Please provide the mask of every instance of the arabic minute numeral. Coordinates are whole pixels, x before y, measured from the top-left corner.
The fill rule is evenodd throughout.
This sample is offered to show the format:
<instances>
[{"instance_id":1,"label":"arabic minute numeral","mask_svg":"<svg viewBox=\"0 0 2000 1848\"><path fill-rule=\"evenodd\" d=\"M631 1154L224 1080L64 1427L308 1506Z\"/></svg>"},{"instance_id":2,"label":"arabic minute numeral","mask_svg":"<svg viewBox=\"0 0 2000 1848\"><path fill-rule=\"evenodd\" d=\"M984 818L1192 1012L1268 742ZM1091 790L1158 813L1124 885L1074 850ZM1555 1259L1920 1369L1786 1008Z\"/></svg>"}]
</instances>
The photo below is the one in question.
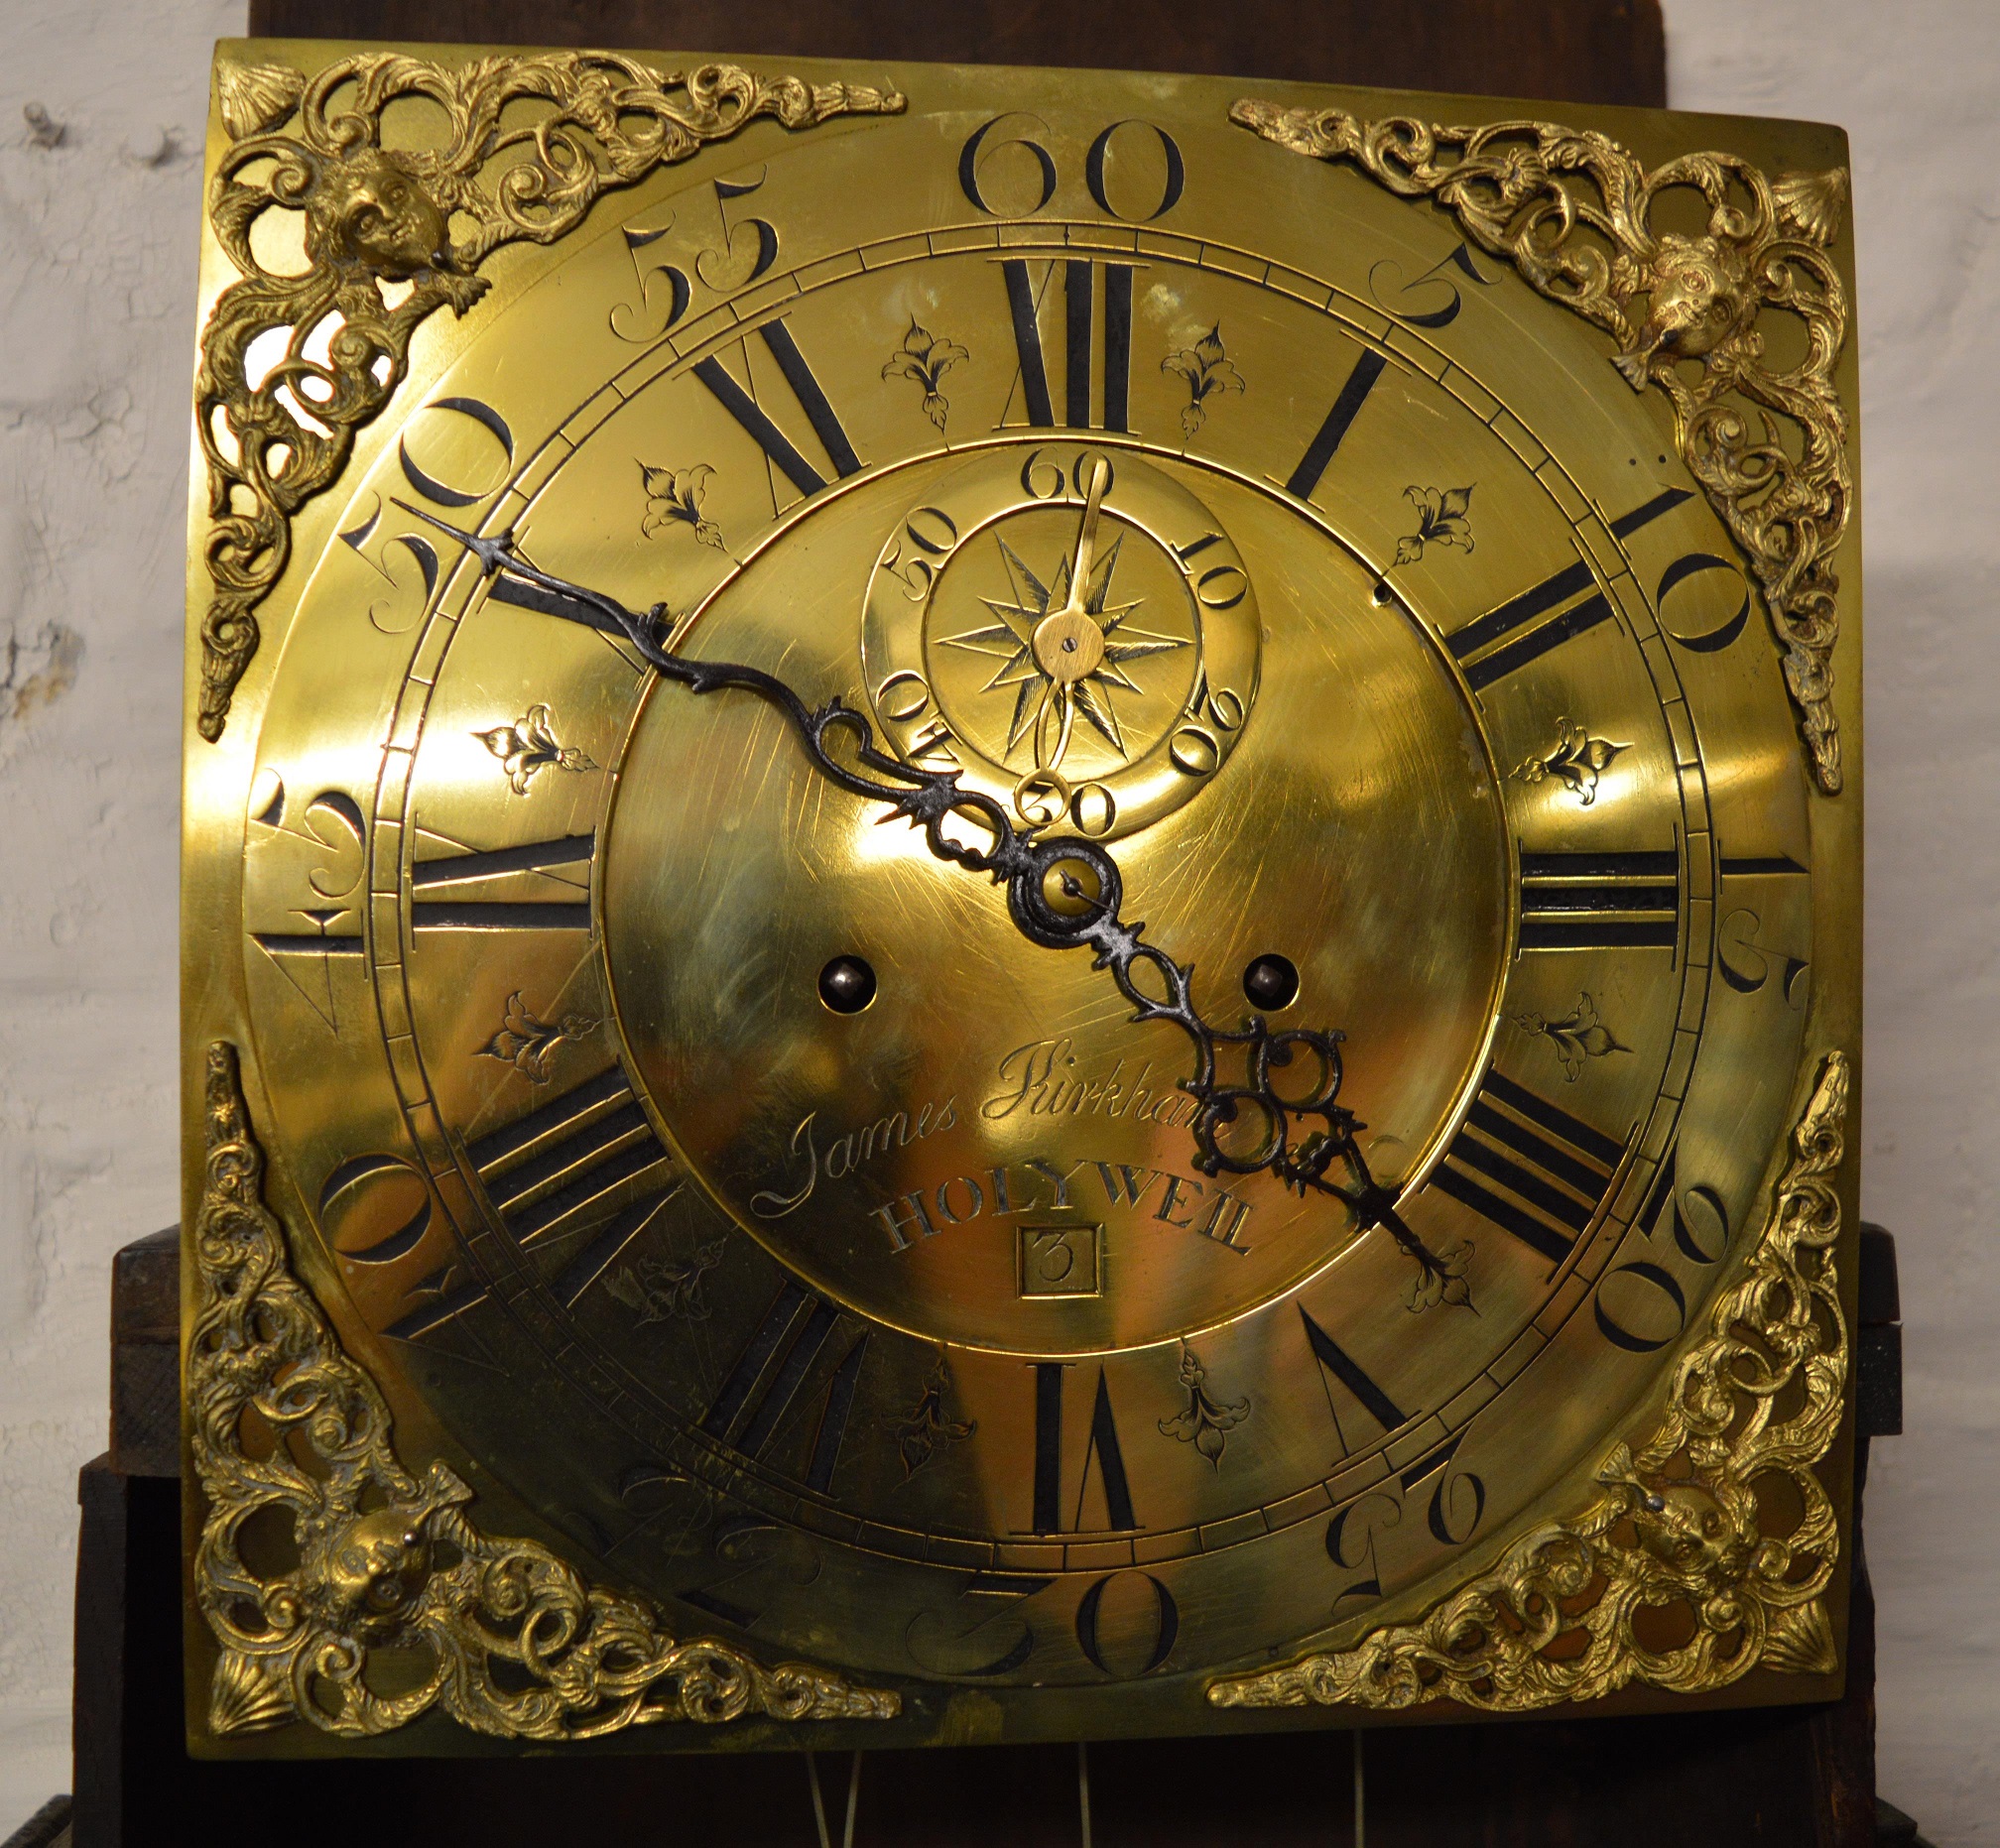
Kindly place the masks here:
<instances>
[{"instance_id":1,"label":"arabic minute numeral","mask_svg":"<svg viewBox=\"0 0 2000 1848\"><path fill-rule=\"evenodd\" d=\"M1484 1512L1486 1491L1483 1479L1469 1471L1453 1471L1450 1466L1463 1439L1455 1436L1428 1456L1411 1465L1400 1477L1404 1495L1436 1476L1426 1511L1426 1523L1438 1544L1456 1547L1465 1543L1475 1535Z\"/></svg>"},{"instance_id":2,"label":"arabic minute numeral","mask_svg":"<svg viewBox=\"0 0 2000 1848\"><path fill-rule=\"evenodd\" d=\"M1726 1206L1715 1189L1704 1184L1681 1185L1680 1149L1678 1141L1670 1147L1636 1222L1651 1241L1663 1227L1671 1228L1673 1246L1690 1263L1706 1267L1718 1263L1725 1254L1731 1234Z\"/></svg>"},{"instance_id":3,"label":"arabic minute numeral","mask_svg":"<svg viewBox=\"0 0 2000 1848\"><path fill-rule=\"evenodd\" d=\"M1643 1260L1617 1265L1599 1282L1593 1306L1596 1326L1607 1341L1629 1352L1643 1354L1658 1352L1679 1337L1686 1326L1688 1304L1685 1293L1675 1277L1659 1264ZM1673 1325L1665 1325L1670 1314Z\"/></svg>"},{"instance_id":4,"label":"arabic minute numeral","mask_svg":"<svg viewBox=\"0 0 2000 1848\"><path fill-rule=\"evenodd\" d=\"M1012 1672L1024 1665L1038 1647L1037 1631L1020 1609L1056 1582L1054 1576L1009 1572L976 1572L960 1587L952 1613L922 1611L906 1627L905 1646L914 1662L930 1672L983 1679Z\"/></svg>"},{"instance_id":5,"label":"arabic minute numeral","mask_svg":"<svg viewBox=\"0 0 2000 1848\"><path fill-rule=\"evenodd\" d=\"M1448 270L1480 287L1492 287L1491 280L1479 274L1467 245L1460 241L1447 256L1407 283L1400 283L1401 265L1389 258L1371 267L1368 287L1378 307L1413 328L1438 329L1451 324L1462 309L1464 299L1460 284L1444 273ZM1384 287L1402 308L1384 299ZM1420 302L1438 302L1436 308L1420 307Z\"/></svg>"},{"instance_id":6,"label":"arabic minute numeral","mask_svg":"<svg viewBox=\"0 0 2000 1848\"><path fill-rule=\"evenodd\" d=\"M880 566L904 585L905 599L919 603L927 598L938 575L959 542L957 524L939 508L927 506L916 509L905 522L903 533L893 541L880 559Z\"/></svg>"},{"instance_id":7,"label":"arabic minute numeral","mask_svg":"<svg viewBox=\"0 0 2000 1848\"><path fill-rule=\"evenodd\" d=\"M1161 1668L1170 1657L1178 1637L1180 1614L1177 1599L1162 1579L1140 1568L1126 1568L1101 1575L1086 1589L1079 1600L1074 1625L1077 1645L1090 1664L1104 1674L1120 1678L1137 1678Z\"/></svg>"},{"instance_id":8,"label":"arabic minute numeral","mask_svg":"<svg viewBox=\"0 0 2000 1848\"><path fill-rule=\"evenodd\" d=\"M398 459L409 488L436 506L456 510L477 506L511 473L516 451L515 436L506 419L486 401L461 395L436 399L413 413L398 438ZM371 512L337 535L342 543L390 587L392 594L369 603L369 622L382 634L402 635L414 628L429 608L442 574L436 545L423 534L384 528L382 499L375 497ZM501 466L493 468L489 444L498 446ZM447 414L452 421L438 424L432 414ZM483 470L478 451L488 449ZM478 486L481 472L492 478Z\"/></svg>"},{"instance_id":9,"label":"arabic minute numeral","mask_svg":"<svg viewBox=\"0 0 2000 1848\"><path fill-rule=\"evenodd\" d=\"M1085 187L1099 210L1117 221L1132 224L1152 222L1172 211L1186 191L1186 163L1178 143L1165 129L1139 118L1125 118L1105 126L1092 141L1082 163ZM973 207L994 217L1031 217L1051 203L1059 185L1059 165L1048 147L1026 131L1049 134L1049 125L1040 117L1015 112L989 119L969 136L958 154L958 177L961 189ZM1148 136L1153 137L1160 167L1143 178L1119 174L1120 166L1153 166L1140 152Z\"/></svg>"},{"instance_id":10,"label":"arabic minute numeral","mask_svg":"<svg viewBox=\"0 0 2000 1848\"><path fill-rule=\"evenodd\" d=\"M688 277L679 266L642 259L641 253L666 236L672 228L672 220L666 225L649 229L623 228L621 234L638 282L638 305L626 302L615 304L608 312L608 326L616 338L631 344L646 344L658 339L679 322L691 303L691 287Z\"/></svg>"}]
</instances>

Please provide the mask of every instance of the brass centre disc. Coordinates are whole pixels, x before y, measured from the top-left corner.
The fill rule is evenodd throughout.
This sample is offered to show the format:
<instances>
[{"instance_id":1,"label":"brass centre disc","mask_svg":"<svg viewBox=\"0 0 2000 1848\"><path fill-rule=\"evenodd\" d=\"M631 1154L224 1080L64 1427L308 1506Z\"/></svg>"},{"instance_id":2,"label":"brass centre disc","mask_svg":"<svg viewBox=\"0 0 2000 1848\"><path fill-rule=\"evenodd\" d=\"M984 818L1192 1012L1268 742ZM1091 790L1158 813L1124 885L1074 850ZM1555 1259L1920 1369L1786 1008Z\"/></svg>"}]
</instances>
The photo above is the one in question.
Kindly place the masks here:
<instances>
[{"instance_id":1,"label":"brass centre disc","mask_svg":"<svg viewBox=\"0 0 2000 1848\"><path fill-rule=\"evenodd\" d=\"M605 950L620 1034L652 1118L695 1184L815 1292L923 1339L1047 1358L1152 1345L1240 1316L1296 1288L1364 1238L1347 1210L1320 1195L1305 1201L1265 1174L1204 1173L1197 1165L1188 1036L1135 1010L1092 954L1038 946L1016 924L1003 888L935 859L920 830L825 783L777 712L750 697L709 702L693 726L681 688L656 685L634 721L604 849ZM1511 862L1497 780L1470 707L1435 643L1396 607L1374 603L1368 569L1256 489L1192 472L1212 529L1242 536L1244 556L1305 556L1262 594L1267 669L1221 765L1197 776L1168 760L1194 721L1148 720L1177 791L1142 812L1158 817L1113 840L1126 920L1192 975L1192 1001L1208 1020L1240 1022L1243 968L1258 954L1283 953L1300 971L1299 1022L1345 1032L1343 1092L1367 1120L1366 1153L1385 1185L1417 1172L1481 1059L1504 967ZM854 687L857 604L889 531L915 498L943 505L943 486L890 476L818 516L812 572L785 548L754 561L694 621L686 646L696 657L784 664L809 703ZM1010 550L1058 557L1074 542L1074 509L1032 509L1009 518ZM834 956L864 958L880 985L865 1013L830 1013L815 986ZM1058 852L1038 893L1062 916L1082 917L1099 895L1086 860ZM1039 1291L1028 1259L1056 1238L1082 1256L1061 1294ZM966 658L1018 677L995 692L1003 720L1043 675L1008 655ZM1116 574L1136 594L1142 558L1173 568L1171 553L1133 532ZM1007 584L997 545L981 533L978 589L998 599ZM1132 661L1134 679L1156 661L1189 673L1194 645ZM970 584L948 612L953 626L987 620ZM1115 643L1168 601L1146 586L1147 607L1111 635ZM1117 493L1162 467L1124 460ZM1128 741L1145 706L1119 691Z\"/></svg>"}]
</instances>

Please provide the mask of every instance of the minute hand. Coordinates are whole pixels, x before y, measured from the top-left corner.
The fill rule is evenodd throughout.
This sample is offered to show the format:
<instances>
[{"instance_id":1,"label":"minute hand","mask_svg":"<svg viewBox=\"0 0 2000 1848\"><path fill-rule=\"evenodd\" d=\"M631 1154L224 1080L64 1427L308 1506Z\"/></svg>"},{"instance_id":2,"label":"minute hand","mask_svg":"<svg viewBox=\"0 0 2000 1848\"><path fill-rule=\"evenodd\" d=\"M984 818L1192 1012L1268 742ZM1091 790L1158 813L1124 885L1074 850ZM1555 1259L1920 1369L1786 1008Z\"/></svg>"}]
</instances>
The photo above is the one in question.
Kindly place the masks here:
<instances>
[{"instance_id":1,"label":"minute hand","mask_svg":"<svg viewBox=\"0 0 2000 1848\"><path fill-rule=\"evenodd\" d=\"M790 719L815 771L854 795L881 802L922 828L931 854L1006 885L1010 915L1025 936L1046 948L1089 947L1135 1009L1135 1021L1170 1021L1188 1035L1196 1070L1180 1084L1195 1101L1193 1166L1204 1174L1269 1172L1291 1189L1331 1194L1348 1204L1362 1230L1380 1224L1421 1268L1413 1300L1470 1302L1460 1255L1433 1253L1397 1214L1395 1195L1376 1181L1356 1141L1365 1124L1339 1101L1342 1033L1296 1029L1274 1033L1262 1016L1249 1016L1240 1030L1217 1029L1202 1018L1191 1000L1191 970L1141 939L1145 924L1121 920L1122 876L1107 849L1081 837L1042 838L1018 828L998 801L958 787L958 771L927 771L879 749L867 718L836 697L813 709L785 681L756 667L672 655L662 644L669 627L664 605L639 615L603 593L544 571L520 556L511 532L495 538L470 535L417 509L404 508L466 548L487 574L518 590L543 592L529 605L621 633L661 677L699 695L731 687L755 693ZM1242 1047L1245 1082L1223 1082L1217 1053L1224 1047ZM1298 1094L1281 1093L1275 1078L1298 1060L1308 1081ZM951 837L944 823L954 816L990 837L986 844ZM851 736L851 759L835 755L828 742L843 731ZM1219 1132L1240 1122L1243 1129L1224 1148Z\"/></svg>"}]
</instances>

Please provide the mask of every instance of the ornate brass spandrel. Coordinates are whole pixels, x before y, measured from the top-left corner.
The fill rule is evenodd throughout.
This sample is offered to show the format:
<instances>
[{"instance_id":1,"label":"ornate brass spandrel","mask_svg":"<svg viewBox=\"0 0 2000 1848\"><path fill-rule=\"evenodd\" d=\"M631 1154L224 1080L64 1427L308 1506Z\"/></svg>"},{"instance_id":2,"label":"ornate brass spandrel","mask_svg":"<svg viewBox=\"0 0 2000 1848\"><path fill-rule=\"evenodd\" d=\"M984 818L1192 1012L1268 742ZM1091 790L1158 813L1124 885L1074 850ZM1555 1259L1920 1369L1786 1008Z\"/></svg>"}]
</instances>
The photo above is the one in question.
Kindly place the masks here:
<instances>
[{"instance_id":1,"label":"ornate brass spandrel","mask_svg":"<svg viewBox=\"0 0 2000 1848\"><path fill-rule=\"evenodd\" d=\"M1825 1595L1832 1581L1841 1538L1832 1501L1813 1468L1830 1451L1841 1420L1849 1349L1833 1255L1842 1217L1833 1175L1841 1160L1850 1064L1836 1051L1824 1058L1767 1221L1738 1282L1714 1302L1705 1336L1677 1363L1664 1417L1638 1446L1617 1444L1596 1472L1600 1492L1574 1519L1538 1526L1417 1622L1377 1630L1350 1650L1312 1655L1267 1672L1212 1681L1207 1698L1222 1708L1351 1704L1395 1711L1445 1698L1486 1711L1520 1711L1605 1696L1635 1682L1680 1693L1711 1692L1760 1667L1793 1673L1830 1674L1838 1662ZM1692 1619L1686 1641L1656 1648L1643 1641L1647 1616L1677 1605ZM1767 1533L1759 1509L1777 1488L1796 1497L1797 1521L1784 1536Z\"/></svg>"},{"instance_id":2,"label":"ornate brass spandrel","mask_svg":"<svg viewBox=\"0 0 2000 1848\"><path fill-rule=\"evenodd\" d=\"M212 233L240 277L221 292L201 336L195 423L207 472L209 530L202 549L213 595L203 618L198 733L212 743L222 735L234 690L260 642L256 610L287 568L293 515L341 475L358 430L382 412L402 382L415 329L442 306L462 316L490 287L478 268L493 251L511 242L553 243L574 227L603 192L629 186L765 117L798 131L840 115L900 113L906 101L895 89L763 76L720 62L669 73L612 54L582 52L484 58L456 66L399 54L350 55L308 77L284 65L219 65L216 108L231 143L218 164L207 200ZM271 207L303 214L306 267L294 275L269 269L253 248L253 225ZM424 151L383 146L383 112L407 98L428 99L446 119L441 145ZM291 329L282 358L251 381L252 343L275 329Z\"/></svg>"},{"instance_id":3,"label":"ornate brass spandrel","mask_svg":"<svg viewBox=\"0 0 2000 1848\"><path fill-rule=\"evenodd\" d=\"M1327 162L1348 161L1399 195L1436 200L1478 247L1511 263L1534 290L1608 332L1619 344L1612 360L1636 392L1656 384L1671 400L1680 453L1754 567L1784 656L1784 671L1817 787L1834 795L1842 784L1831 659L1839 628L1832 557L1846 530L1852 498L1847 418L1832 377L1847 335L1846 286L1827 252L1839 230L1849 188L1846 170L1769 175L1728 153L1689 153L1651 171L1605 134L1522 119L1461 128L1401 115L1368 122L1338 109L1290 108L1249 98L1232 105L1230 120L1290 150ZM1681 188L1697 192L1707 205L1706 229L1696 237L1655 227L1655 201ZM1767 309L1793 314L1805 325L1805 353L1794 366L1771 362L1761 321Z\"/></svg>"},{"instance_id":4,"label":"ornate brass spandrel","mask_svg":"<svg viewBox=\"0 0 2000 1848\"><path fill-rule=\"evenodd\" d=\"M195 1300L187 1345L187 1423L205 1507L194 1566L195 1599L218 1644L206 1720L217 1736L304 1722L348 1739L390 1732L435 1709L476 1732L517 1739L568 1741L669 1721L893 1719L901 1698L805 1663L763 1663L725 1642L675 1638L646 1603L585 1581L542 1544L486 1535L470 1518L471 1489L441 1461L414 1475L395 1454L388 1407L368 1374L343 1352L319 1306L291 1271L284 1228L262 1199L264 1157L250 1125L233 1047L216 1042L205 1054L205 1184L192 1242ZM429 1655L430 1668L392 1694L370 1685L370 1666ZM275 1516L289 1531L290 1565L274 1570L245 1556L272 1549L269 1532L246 1541L246 1530Z\"/></svg>"}]
</instances>

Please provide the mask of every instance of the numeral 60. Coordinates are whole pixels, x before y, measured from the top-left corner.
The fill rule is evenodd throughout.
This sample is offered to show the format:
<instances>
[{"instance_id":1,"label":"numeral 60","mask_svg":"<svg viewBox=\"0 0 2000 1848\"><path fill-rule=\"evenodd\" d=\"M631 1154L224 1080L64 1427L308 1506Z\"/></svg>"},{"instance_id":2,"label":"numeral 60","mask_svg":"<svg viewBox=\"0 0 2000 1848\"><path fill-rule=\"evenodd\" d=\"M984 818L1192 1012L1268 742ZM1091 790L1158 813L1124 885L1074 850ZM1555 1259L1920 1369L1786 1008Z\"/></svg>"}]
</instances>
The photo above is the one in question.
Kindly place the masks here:
<instances>
[{"instance_id":1,"label":"numeral 60","mask_svg":"<svg viewBox=\"0 0 2000 1848\"><path fill-rule=\"evenodd\" d=\"M1110 123L1093 141L1084 160L1084 182L1093 201L1105 214L1126 223L1150 222L1168 213L1179 201L1185 188L1186 171L1182 153L1174 138L1159 126L1133 117ZM1003 124L1020 122L1048 134L1048 125L1039 117L1017 113L993 117L973 132L961 149L957 171L961 187L973 207L997 217L1026 217L1041 211L1052 201L1058 185L1058 165L1048 148L1024 132L988 139ZM1107 162L1114 152L1114 141L1124 129L1157 137L1164 165L1159 197L1150 210L1124 211L1113 203L1107 185ZM981 184L993 161L1014 147L1026 152L1039 185L1039 196L1023 210L1007 210L988 201Z\"/></svg>"}]
</instances>

